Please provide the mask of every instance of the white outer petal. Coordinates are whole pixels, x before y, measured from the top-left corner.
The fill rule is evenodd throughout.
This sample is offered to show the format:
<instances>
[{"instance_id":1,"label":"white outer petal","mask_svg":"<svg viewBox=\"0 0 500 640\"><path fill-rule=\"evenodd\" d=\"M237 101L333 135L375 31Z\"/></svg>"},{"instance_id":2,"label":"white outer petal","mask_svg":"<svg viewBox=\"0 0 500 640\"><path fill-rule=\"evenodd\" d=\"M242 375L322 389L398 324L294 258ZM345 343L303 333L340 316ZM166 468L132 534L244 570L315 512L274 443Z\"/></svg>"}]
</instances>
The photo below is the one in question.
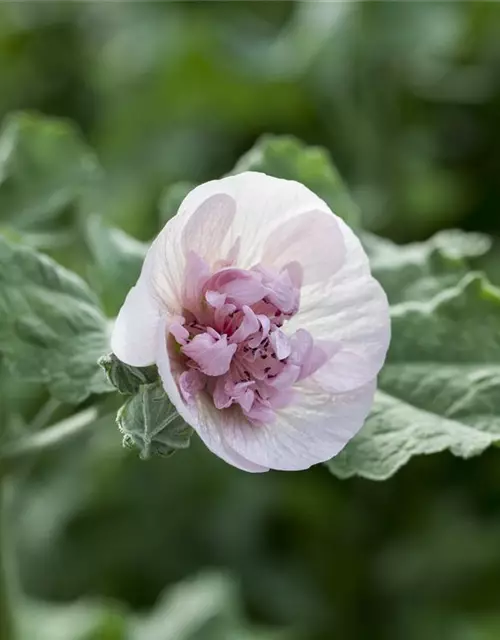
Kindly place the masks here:
<instances>
[{"instance_id":1,"label":"white outer petal","mask_svg":"<svg viewBox=\"0 0 500 640\"><path fill-rule=\"evenodd\" d=\"M342 392L356 389L376 377L384 362L390 340L390 322L389 307L386 295L379 283L371 275L368 259L359 240L352 231L342 220L338 220L343 236L346 249L345 263L331 277L321 284L303 287L299 312L285 326L289 334L300 328L307 329L316 341L333 342L338 348L336 354L311 377L323 390L331 392Z\"/></svg>"},{"instance_id":2,"label":"white outer petal","mask_svg":"<svg viewBox=\"0 0 500 640\"><path fill-rule=\"evenodd\" d=\"M256 473L268 471L270 467L258 460L252 460L243 453L231 446L228 435L233 430L240 429L242 425L250 426L239 410L233 407L221 411L215 408L212 398L205 394L200 394L197 399L198 417L198 423L195 429L200 437L208 448L226 462L245 471Z\"/></svg>"},{"instance_id":3,"label":"white outer petal","mask_svg":"<svg viewBox=\"0 0 500 640\"><path fill-rule=\"evenodd\" d=\"M303 278L303 284L307 286L316 283L321 283L332 276L341 266L345 259L345 245L338 218L324 204L324 209L315 209L298 215L286 221L276 229L271 232L265 243L262 258L263 263L279 269L290 263L299 263Z\"/></svg>"},{"instance_id":4,"label":"white outer petal","mask_svg":"<svg viewBox=\"0 0 500 640\"><path fill-rule=\"evenodd\" d=\"M195 251L211 264L226 256L239 237L240 239L239 257L236 265L241 268L250 268L262 259L266 241L273 231L278 230L288 221L298 215L310 212L330 213L328 206L317 196L303 185L295 181L280 179L256 172L243 172L243 173L208 182L197 187L188 194L182 203L177 214L167 224L162 234L167 231L178 240L186 232L185 240L191 249ZM229 215L213 209L204 216L197 214L199 208L211 198L225 197L233 200L235 208L233 220L228 223ZM190 222L194 215L198 217L195 225ZM206 224L206 229L197 229L201 223ZM219 219L219 231L213 220ZM203 237L203 242L196 240Z\"/></svg>"},{"instance_id":5,"label":"white outer petal","mask_svg":"<svg viewBox=\"0 0 500 640\"><path fill-rule=\"evenodd\" d=\"M182 309L182 295L187 251L191 248L203 257L211 248L213 243L220 245L231 226L235 210L235 204L232 198L224 194L216 194L209 197L180 225L173 220L167 224L148 250L138 282L130 291L118 315L112 332L111 343L112 349L119 359L132 366L144 366L154 363L160 319L181 313Z\"/></svg>"},{"instance_id":6,"label":"white outer petal","mask_svg":"<svg viewBox=\"0 0 500 640\"><path fill-rule=\"evenodd\" d=\"M138 367L152 365L155 361L157 337L160 320L160 309L144 279L140 278L138 282L129 292L122 306L114 324L111 337L111 348L114 354L123 362L129 365Z\"/></svg>"},{"instance_id":7,"label":"white outer petal","mask_svg":"<svg viewBox=\"0 0 500 640\"><path fill-rule=\"evenodd\" d=\"M224 437L229 446L241 455L257 464L279 470L302 470L330 459L339 453L353 436L360 430L371 408L376 387L376 380L372 380L359 389L341 394L328 394L320 392L307 380L293 388L299 392L297 401L285 408L277 412L277 420L271 424L259 426L252 425L245 421L241 420L224 425Z\"/></svg>"}]
</instances>

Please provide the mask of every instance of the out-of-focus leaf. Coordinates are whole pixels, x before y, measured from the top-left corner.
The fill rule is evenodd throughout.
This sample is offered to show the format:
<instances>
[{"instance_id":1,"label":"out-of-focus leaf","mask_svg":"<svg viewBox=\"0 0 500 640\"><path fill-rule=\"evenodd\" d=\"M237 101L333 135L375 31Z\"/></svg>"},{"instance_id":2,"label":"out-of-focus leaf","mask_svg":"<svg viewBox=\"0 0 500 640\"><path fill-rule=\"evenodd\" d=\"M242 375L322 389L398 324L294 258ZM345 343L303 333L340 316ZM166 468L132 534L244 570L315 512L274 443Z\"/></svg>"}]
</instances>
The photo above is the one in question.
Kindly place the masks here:
<instances>
[{"instance_id":1,"label":"out-of-focus leaf","mask_svg":"<svg viewBox=\"0 0 500 640\"><path fill-rule=\"evenodd\" d=\"M137 393L127 400L117 414L117 424L124 437L124 445L138 447L141 458L146 459L153 455L169 456L178 449L187 448L189 445L192 429L183 421L170 401L163 388L161 381L141 385Z\"/></svg>"},{"instance_id":2,"label":"out-of-focus leaf","mask_svg":"<svg viewBox=\"0 0 500 640\"><path fill-rule=\"evenodd\" d=\"M20 640L128 640L127 620L123 613L117 605L107 605L82 601L69 605L62 605L34 602L29 602L24 605L20 617Z\"/></svg>"},{"instance_id":3,"label":"out-of-focus leaf","mask_svg":"<svg viewBox=\"0 0 500 640\"><path fill-rule=\"evenodd\" d=\"M359 217L358 209L351 197L327 150L316 146L309 146L292 136L263 135L252 148L242 156L231 173L235 174L247 171L259 171L276 177L299 181L308 187L325 201L335 213L351 224L356 224ZM183 199L196 185L189 182L177 182L167 188L164 193L160 205L161 220L166 222L176 213Z\"/></svg>"},{"instance_id":4,"label":"out-of-focus leaf","mask_svg":"<svg viewBox=\"0 0 500 640\"><path fill-rule=\"evenodd\" d=\"M447 289L429 301L401 303L392 308L392 342L387 363L379 376L379 387L373 412L362 430L328 466L339 478L357 475L380 480L388 478L414 455L434 453L448 449L455 455L466 458L480 453L500 439L500 292L479 275L469 274L455 287Z\"/></svg>"},{"instance_id":5,"label":"out-of-focus leaf","mask_svg":"<svg viewBox=\"0 0 500 640\"><path fill-rule=\"evenodd\" d=\"M137 621L133 634L135 640L225 640L231 627L235 624L237 606L234 585L224 576L212 574L207 574L184 582L168 591L156 606L154 613L147 618Z\"/></svg>"},{"instance_id":6,"label":"out-of-focus leaf","mask_svg":"<svg viewBox=\"0 0 500 640\"><path fill-rule=\"evenodd\" d=\"M113 315L117 313L129 290L137 281L147 251L148 245L128 235L122 230L107 226L98 215L92 215L87 218L86 232L88 242L94 261L89 268L89 278L95 289L99 294L104 306L109 315Z\"/></svg>"},{"instance_id":7,"label":"out-of-focus leaf","mask_svg":"<svg viewBox=\"0 0 500 640\"><path fill-rule=\"evenodd\" d=\"M444 289L457 284L469 271L475 260L487 254L491 247L492 241L488 236L476 233L466 233L459 230L439 232L427 242L415 243L400 246L386 239L370 234L364 234L363 243L370 258L370 263L373 274L383 286L391 304L413 300L427 300Z\"/></svg>"},{"instance_id":8,"label":"out-of-focus leaf","mask_svg":"<svg viewBox=\"0 0 500 640\"><path fill-rule=\"evenodd\" d=\"M106 392L112 390L97 362L98 358L109 349L107 322L95 297L81 279L49 258L20 245L13 244L0 237L0 351L11 374L21 381L46 384L53 396L65 402L79 403L92 393Z\"/></svg>"},{"instance_id":9,"label":"out-of-focus leaf","mask_svg":"<svg viewBox=\"0 0 500 640\"><path fill-rule=\"evenodd\" d=\"M154 382L158 379L158 372L155 365L148 367L133 367L122 362L111 352L109 355L101 357L98 362L105 371L109 381L121 394L128 395L132 395L138 392L141 385L148 384Z\"/></svg>"},{"instance_id":10,"label":"out-of-focus leaf","mask_svg":"<svg viewBox=\"0 0 500 640\"><path fill-rule=\"evenodd\" d=\"M19 113L7 117L0 133L0 219L3 224L11 225L18 229L29 230L55 218L84 194L87 188L100 178L100 169L94 154L85 144L76 127L69 122L26 113Z\"/></svg>"},{"instance_id":11,"label":"out-of-focus leaf","mask_svg":"<svg viewBox=\"0 0 500 640\"><path fill-rule=\"evenodd\" d=\"M169 589L162 595L154 608L146 615L134 616L116 603L93 602L84 600L66 605L27 601L21 611L20 640L289 640L291 636L282 632L271 632L251 627L244 621L239 602L239 594L233 581L227 576L214 573L207 573L187 580Z\"/></svg>"},{"instance_id":12,"label":"out-of-focus leaf","mask_svg":"<svg viewBox=\"0 0 500 640\"><path fill-rule=\"evenodd\" d=\"M250 629L242 621L242 616L239 605L237 591L233 582L224 575L207 573L185 581L166 592L148 617L137 620L132 626L132 640L285 640L285 635Z\"/></svg>"},{"instance_id":13,"label":"out-of-focus leaf","mask_svg":"<svg viewBox=\"0 0 500 640\"><path fill-rule=\"evenodd\" d=\"M352 225L356 225L359 218L359 212L357 206L352 199L327 150L321 147L309 146L292 136L280 136L264 135L256 142L255 146L240 159L231 173L235 174L245 171L258 171L281 178L295 180L304 184L325 201L336 214Z\"/></svg>"},{"instance_id":14,"label":"out-of-focus leaf","mask_svg":"<svg viewBox=\"0 0 500 640\"><path fill-rule=\"evenodd\" d=\"M186 181L181 181L173 184L166 188L162 196L160 203L160 216L161 222L165 223L176 214L182 202L189 192L196 186L194 183Z\"/></svg>"}]
</instances>

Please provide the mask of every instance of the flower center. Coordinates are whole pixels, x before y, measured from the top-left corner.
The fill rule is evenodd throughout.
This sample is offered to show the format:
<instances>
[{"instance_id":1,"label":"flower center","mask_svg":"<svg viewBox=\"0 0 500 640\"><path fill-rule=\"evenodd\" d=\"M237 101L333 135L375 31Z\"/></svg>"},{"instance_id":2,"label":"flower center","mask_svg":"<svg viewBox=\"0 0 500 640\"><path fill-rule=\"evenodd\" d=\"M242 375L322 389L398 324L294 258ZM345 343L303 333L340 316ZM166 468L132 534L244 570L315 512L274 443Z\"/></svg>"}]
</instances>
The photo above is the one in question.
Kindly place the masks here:
<instances>
[{"instance_id":1,"label":"flower center","mask_svg":"<svg viewBox=\"0 0 500 640\"><path fill-rule=\"evenodd\" d=\"M289 337L281 328L299 309L301 270L297 263L292 263L277 271L257 265L246 271L223 264L212 273L205 261L191 251L188 257L183 298L184 314L173 319L167 329L177 344L183 370L178 381L182 396L187 403L192 403L198 393L209 393L217 410L239 405L244 415L254 424L267 423L274 419L276 410L289 404L293 398L293 385L299 380L309 375L326 361L326 354L314 344L309 333L302 328Z\"/></svg>"}]
</instances>

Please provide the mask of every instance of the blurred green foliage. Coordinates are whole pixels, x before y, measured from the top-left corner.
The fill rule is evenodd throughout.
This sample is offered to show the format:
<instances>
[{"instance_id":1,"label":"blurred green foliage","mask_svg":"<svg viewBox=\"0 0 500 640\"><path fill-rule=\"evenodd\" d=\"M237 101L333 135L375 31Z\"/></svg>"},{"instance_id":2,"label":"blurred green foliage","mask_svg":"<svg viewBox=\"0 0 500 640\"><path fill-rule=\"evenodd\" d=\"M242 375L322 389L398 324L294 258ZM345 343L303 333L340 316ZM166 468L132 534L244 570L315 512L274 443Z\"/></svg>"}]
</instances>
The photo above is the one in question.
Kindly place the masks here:
<instances>
[{"instance_id":1,"label":"blurred green foliage","mask_svg":"<svg viewBox=\"0 0 500 640\"><path fill-rule=\"evenodd\" d=\"M57 182L65 169L74 168L74 149L88 149L79 135L62 147L40 144L47 159L46 173L15 174L19 162L38 167L37 158L11 156L9 144L0 149L6 172L0 176L0 225L5 233L46 252L85 277L101 297L108 315L115 313L125 293L129 270L138 272L146 242L174 210L182 192L179 180L195 183L231 172L238 158L264 133L286 133L330 149L353 195L364 227L399 242L423 240L438 230L456 226L499 236L500 96L500 7L494 3L423 2L305 3L265 2L0 3L0 117L22 108L75 120L103 165L105 179L95 168L92 152L80 168L98 189L98 200L73 187L73 174ZM27 605L24 623L28 640L118 640L131 633L140 640L231 640L274 637L244 622L287 629L303 640L343 639L400 640L497 640L500 635L500 468L495 450L465 463L446 454L416 459L385 484L358 479L339 482L323 466L304 473L251 476L226 466L197 443L168 460L142 461L122 447L112 417L117 402L110 397L107 415L93 433L29 466L18 484L15 519L21 578L29 597L47 601L47 605ZM26 388L1 365L1 416L9 412L9 428L26 431L69 413L67 405L45 405L47 391L35 381ZM418 278L432 267L448 279L450 241L400 266ZM30 139L30 145L16 144L16 153L35 149L29 118L7 118L2 123L14 140ZM498 247L488 254L488 271L500 282ZM151 611L160 594L178 582L184 583ZM213 574L197 575L209 569L232 577L228 581ZM480 261L481 250L467 249L467 255ZM56 203L43 188L63 195ZM293 148L284 159L293 165ZM425 294L418 286L411 295Z\"/></svg>"}]
</instances>

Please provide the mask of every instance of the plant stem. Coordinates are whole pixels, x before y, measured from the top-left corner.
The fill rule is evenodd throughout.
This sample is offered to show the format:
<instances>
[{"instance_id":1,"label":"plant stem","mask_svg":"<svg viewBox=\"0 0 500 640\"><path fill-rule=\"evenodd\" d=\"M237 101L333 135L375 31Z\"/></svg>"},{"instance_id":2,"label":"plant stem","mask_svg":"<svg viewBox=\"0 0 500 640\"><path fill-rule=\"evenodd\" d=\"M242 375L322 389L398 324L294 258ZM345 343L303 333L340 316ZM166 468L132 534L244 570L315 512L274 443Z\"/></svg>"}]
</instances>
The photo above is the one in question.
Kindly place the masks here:
<instances>
[{"instance_id":1,"label":"plant stem","mask_svg":"<svg viewBox=\"0 0 500 640\"><path fill-rule=\"evenodd\" d=\"M56 424L41 431L25 437L4 447L0 454L0 483L3 476L11 471L20 463L38 454L56 447L83 433L96 422L99 410L95 407L90 407Z\"/></svg>"},{"instance_id":2,"label":"plant stem","mask_svg":"<svg viewBox=\"0 0 500 640\"><path fill-rule=\"evenodd\" d=\"M9 521L8 508L10 504L7 493L9 488L5 479L0 481L0 636L1 640L14 640L15 636L14 601L14 591L16 585L12 582L14 577L12 568L13 560L9 536L10 532Z\"/></svg>"},{"instance_id":3,"label":"plant stem","mask_svg":"<svg viewBox=\"0 0 500 640\"><path fill-rule=\"evenodd\" d=\"M53 415L61 406L61 402L51 397L42 407L30 423L30 431L36 432L46 427L51 420Z\"/></svg>"}]
</instances>

